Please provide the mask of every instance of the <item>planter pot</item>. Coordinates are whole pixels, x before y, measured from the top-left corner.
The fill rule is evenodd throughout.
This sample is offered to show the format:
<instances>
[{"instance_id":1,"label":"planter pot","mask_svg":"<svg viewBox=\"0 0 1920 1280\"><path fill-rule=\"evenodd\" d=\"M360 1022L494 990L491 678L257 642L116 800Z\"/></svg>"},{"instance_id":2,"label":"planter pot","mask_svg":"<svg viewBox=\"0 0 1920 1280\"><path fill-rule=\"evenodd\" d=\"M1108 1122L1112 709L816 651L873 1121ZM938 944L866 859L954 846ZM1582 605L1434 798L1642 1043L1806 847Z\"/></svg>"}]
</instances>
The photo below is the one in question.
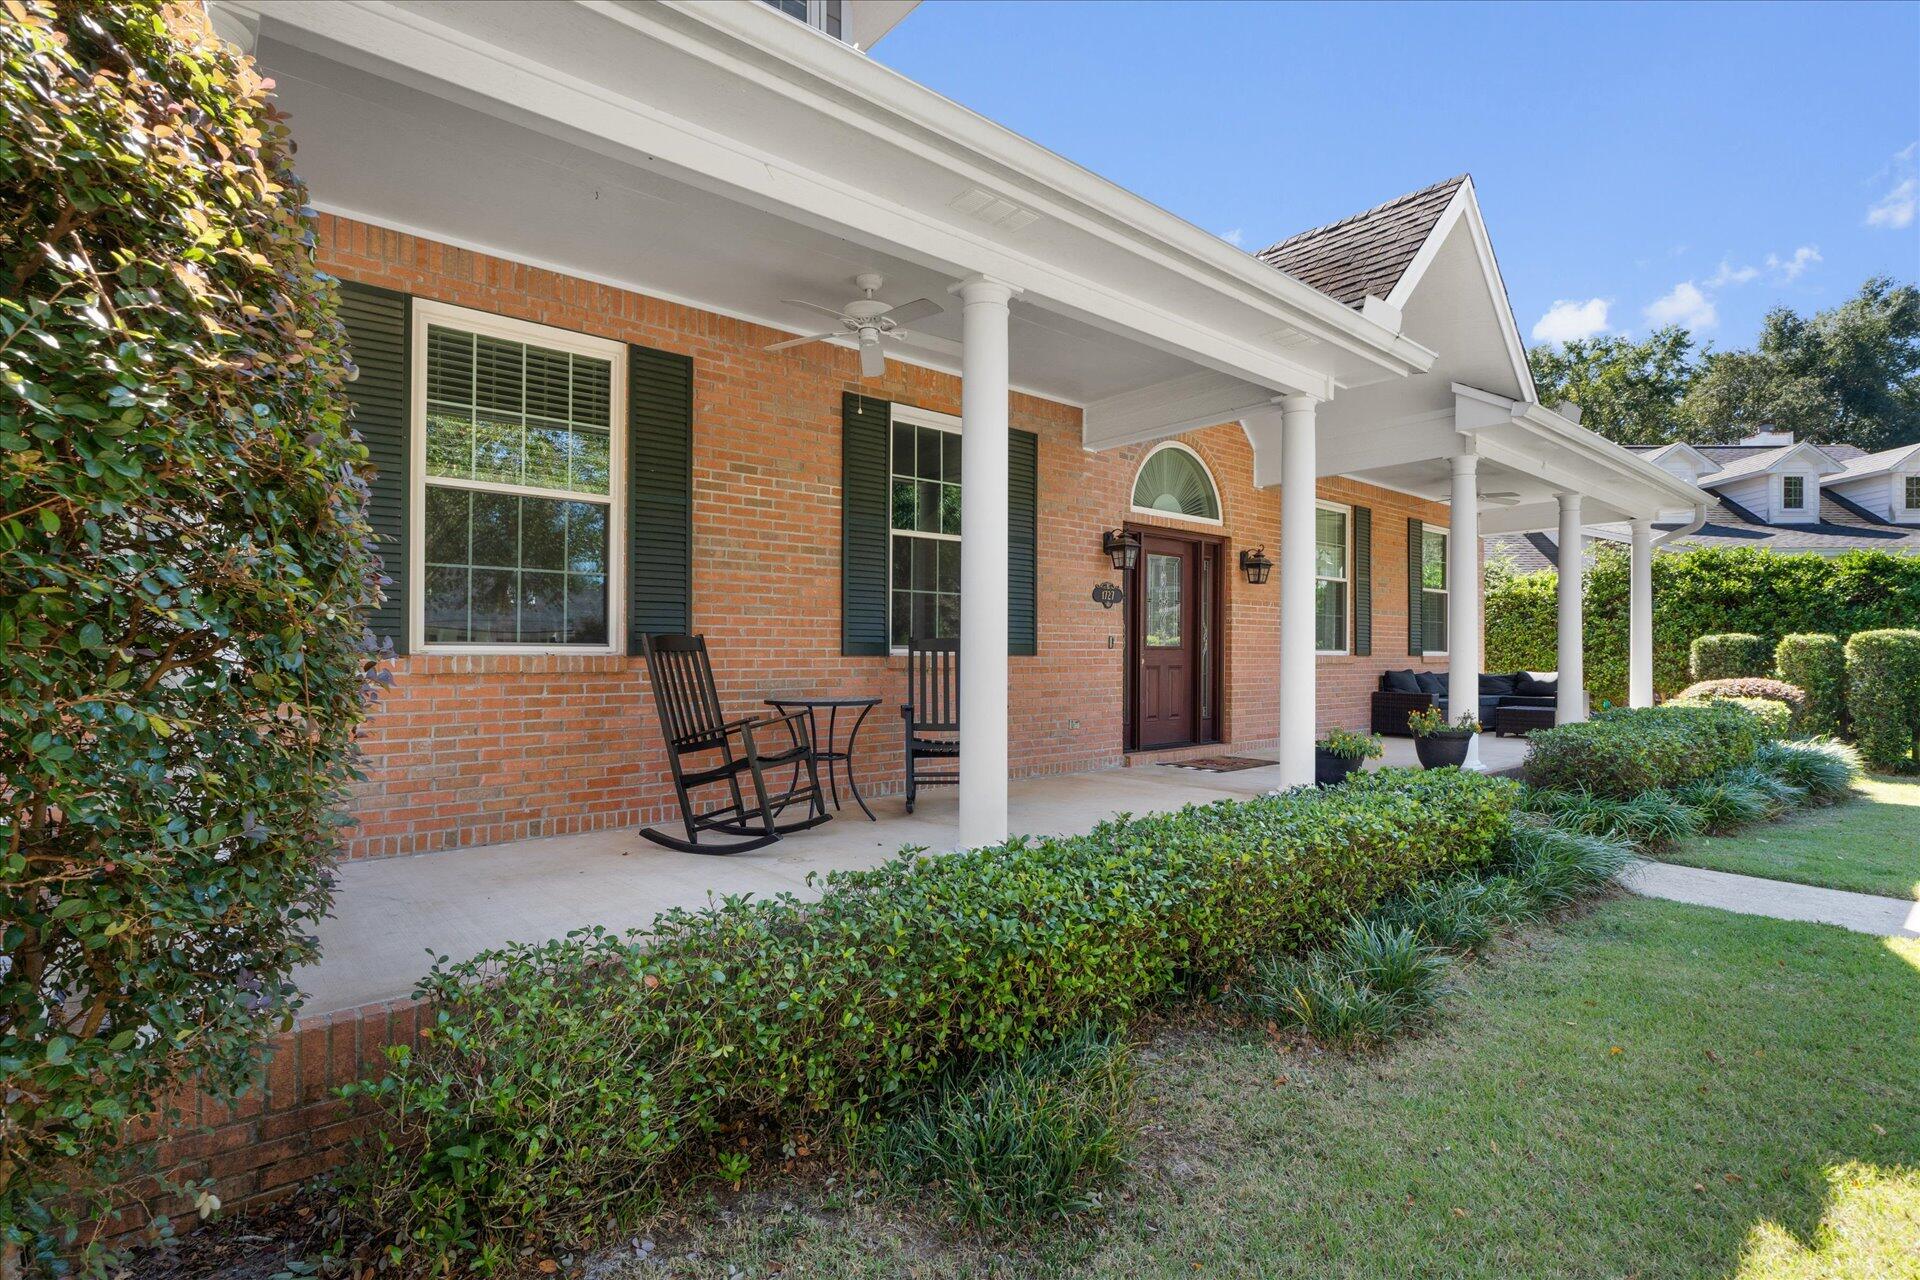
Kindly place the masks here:
<instances>
[{"instance_id":1,"label":"planter pot","mask_svg":"<svg viewBox=\"0 0 1920 1280\"><path fill-rule=\"evenodd\" d=\"M1364 762L1361 758L1337 756L1316 748L1316 783L1320 786L1336 785L1346 780L1349 775L1360 768Z\"/></svg>"},{"instance_id":2,"label":"planter pot","mask_svg":"<svg viewBox=\"0 0 1920 1280\"><path fill-rule=\"evenodd\" d=\"M1472 734L1434 734L1415 738L1414 743L1417 757L1423 768L1459 767L1464 764L1472 739Z\"/></svg>"}]
</instances>

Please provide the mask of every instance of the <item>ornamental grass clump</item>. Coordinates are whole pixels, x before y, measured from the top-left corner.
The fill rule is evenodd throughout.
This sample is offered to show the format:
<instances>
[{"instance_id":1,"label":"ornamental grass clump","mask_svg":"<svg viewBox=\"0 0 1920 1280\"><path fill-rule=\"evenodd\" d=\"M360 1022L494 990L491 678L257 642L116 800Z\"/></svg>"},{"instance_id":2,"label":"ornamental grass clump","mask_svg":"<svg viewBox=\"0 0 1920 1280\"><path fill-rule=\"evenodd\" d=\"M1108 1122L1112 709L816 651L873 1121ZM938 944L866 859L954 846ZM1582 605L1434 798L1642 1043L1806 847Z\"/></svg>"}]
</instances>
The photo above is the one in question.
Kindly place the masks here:
<instances>
[{"instance_id":1,"label":"ornamental grass clump","mask_svg":"<svg viewBox=\"0 0 1920 1280\"><path fill-rule=\"evenodd\" d=\"M1800 789L1815 801L1827 803L1850 796L1854 784L1864 775L1859 751L1850 744L1829 740L1766 743L1755 753L1753 765Z\"/></svg>"},{"instance_id":2,"label":"ornamental grass clump","mask_svg":"<svg viewBox=\"0 0 1920 1280\"><path fill-rule=\"evenodd\" d=\"M319 273L287 128L247 59L197 26L197 8L108 0L62 6L10 0L0 35L0 677L0 1265L8 1277L77 1250L122 1161L121 1138L193 1087L230 1100L255 1077L260 1038L287 1025L299 999L290 975L316 955L313 931L328 905L336 827L373 664L364 619L380 588L365 515L364 451L350 431L340 387L350 370L328 280Z\"/></svg>"},{"instance_id":3,"label":"ornamental grass clump","mask_svg":"<svg viewBox=\"0 0 1920 1280\"><path fill-rule=\"evenodd\" d=\"M1015 840L997 847L935 857L909 852L871 870L830 874L818 901L731 898L704 911L666 913L646 939L587 932L438 967L423 989L440 1006L432 1035L381 1079L354 1091L376 1102L387 1122L349 1184L349 1203L397 1262L417 1272L499 1269L531 1233L581 1239L618 1220L674 1173L711 1163L715 1134L741 1126L799 1126L825 1140L903 1107L955 1064L986 1055L1024 1055L1086 1025L1119 1026L1139 1012L1241 977L1257 954L1301 951L1332 938L1346 921L1413 886L1481 865L1499 850L1517 787L1476 773L1384 770L1324 791L1307 790L1106 823L1083 837Z\"/></svg>"}]
</instances>

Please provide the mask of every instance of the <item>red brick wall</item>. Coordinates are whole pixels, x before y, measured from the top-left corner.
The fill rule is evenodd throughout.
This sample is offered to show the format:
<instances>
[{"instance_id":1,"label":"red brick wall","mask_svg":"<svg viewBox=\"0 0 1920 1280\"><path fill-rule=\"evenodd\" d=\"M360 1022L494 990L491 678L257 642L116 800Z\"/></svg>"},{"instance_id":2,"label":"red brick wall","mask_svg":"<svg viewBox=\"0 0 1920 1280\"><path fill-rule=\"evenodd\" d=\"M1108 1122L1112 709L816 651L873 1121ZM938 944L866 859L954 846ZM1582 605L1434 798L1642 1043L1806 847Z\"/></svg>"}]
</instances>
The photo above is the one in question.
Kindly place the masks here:
<instances>
[{"instance_id":1,"label":"red brick wall","mask_svg":"<svg viewBox=\"0 0 1920 1280\"><path fill-rule=\"evenodd\" d=\"M322 265L341 277L512 317L691 355L694 362L694 626L710 638L724 697L743 715L770 692L802 689L882 695L861 739L861 776L875 795L900 786L897 704L904 678L900 659L840 657L840 405L846 389L957 415L958 378L894 361L883 379L860 380L855 352L820 344L771 355L761 349L783 332L328 215L320 223ZM397 660L392 685L364 736L368 780L358 788L349 857L381 856L662 821L675 816L640 660L622 657L417 655ZM1020 776L1119 764L1123 756L1123 609L1103 610L1088 597L1092 585L1114 574L1100 548L1100 532L1129 520L1180 526L1181 521L1129 514L1131 483L1147 445L1090 454L1081 447L1078 409L1016 393L1010 421L1039 436L1039 655L1011 659L1010 762ZM1333 479L1321 496L1374 508L1374 657L1322 659L1321 725L1363 726L1378 671L1405 658L1405 517L1445 524L1445 506ZM1227 573L1224 736L1236 750L1267 748L1276 737L1278 581L1256 588ZM1278 491L1253 489L1251 444L1231 423L1182 436L1207 462L1221 488L1228 566L1245 546L1278 550Z\"/></svg>"}]
</instances>

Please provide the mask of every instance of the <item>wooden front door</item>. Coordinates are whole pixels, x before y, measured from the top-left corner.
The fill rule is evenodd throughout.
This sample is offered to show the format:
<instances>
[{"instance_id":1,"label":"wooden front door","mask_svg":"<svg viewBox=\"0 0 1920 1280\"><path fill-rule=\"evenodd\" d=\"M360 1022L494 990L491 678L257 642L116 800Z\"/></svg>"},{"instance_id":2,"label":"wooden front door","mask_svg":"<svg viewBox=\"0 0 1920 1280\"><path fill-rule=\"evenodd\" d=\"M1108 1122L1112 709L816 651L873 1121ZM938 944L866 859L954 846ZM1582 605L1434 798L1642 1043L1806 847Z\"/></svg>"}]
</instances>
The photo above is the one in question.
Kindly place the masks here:
<instances>
[{"instance_id":1,"label":"wooden front door","mask_svg":"<svg viewBox=\"0 0 1920 1280\"><path fill-rule=\"evenodd\" d=\"M1131 745L1139 750L1216 740L1215 694L1218 669L1217 598L1217 548L1212 542L1145 532L1128 603L1128 649L1132 670L1130 709Z\"/></svg>"}]
</instances>

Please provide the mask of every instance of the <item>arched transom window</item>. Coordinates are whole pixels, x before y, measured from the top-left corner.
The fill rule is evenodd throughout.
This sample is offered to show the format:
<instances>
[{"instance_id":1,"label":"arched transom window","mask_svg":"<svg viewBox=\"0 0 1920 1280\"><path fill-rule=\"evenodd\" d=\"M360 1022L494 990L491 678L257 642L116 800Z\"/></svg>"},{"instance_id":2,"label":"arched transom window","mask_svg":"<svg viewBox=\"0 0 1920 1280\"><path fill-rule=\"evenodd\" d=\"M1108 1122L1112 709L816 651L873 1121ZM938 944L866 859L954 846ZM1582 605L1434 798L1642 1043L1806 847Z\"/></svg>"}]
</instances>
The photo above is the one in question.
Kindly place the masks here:
<instances>
[{"instance_id":1,"label":"arched transom window","mask_svg":"<svg viewBox=\"0 0 1920 1280\"><path fill-rule=\"evenodd\" d=\"M1197 520L1220 522L1221 512L1217 489L1203 461L1189 447L1173 442L1165 442L1155 448L1142 463L1134 485L1132 505L1136 511L1160 513Z\"/></svg>"}]
</instances>

